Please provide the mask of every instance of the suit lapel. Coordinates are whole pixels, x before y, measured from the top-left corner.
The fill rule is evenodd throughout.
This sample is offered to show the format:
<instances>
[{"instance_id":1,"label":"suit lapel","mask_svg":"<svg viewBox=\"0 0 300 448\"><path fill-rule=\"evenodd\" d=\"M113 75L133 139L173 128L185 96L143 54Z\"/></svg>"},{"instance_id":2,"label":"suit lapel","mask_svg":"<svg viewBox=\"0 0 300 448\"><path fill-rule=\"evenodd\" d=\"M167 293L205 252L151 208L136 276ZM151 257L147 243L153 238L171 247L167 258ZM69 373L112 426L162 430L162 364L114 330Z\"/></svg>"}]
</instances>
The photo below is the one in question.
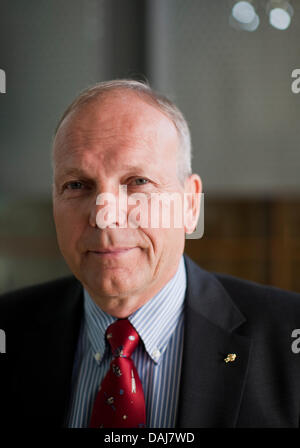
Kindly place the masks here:
<instances>
[{"instance_id":1,"label":"suit lapel","mask_svg":"<svg viewBox=\"0 0 300 448\"><path fill-rule=\"evenodd\" d=\"M251 341L247 338L238 334L234 331L243 324L246 320L234 304L222 286L214 276L202 270L187 257L185 256L187 272L187 285L184 345L178 416L178 427L234 427L236 424L247 372L248 361L250 353ZM235 353L237 356L235 361L226 363L223 359L230 353Z\"/></svg>"}]
</instances>

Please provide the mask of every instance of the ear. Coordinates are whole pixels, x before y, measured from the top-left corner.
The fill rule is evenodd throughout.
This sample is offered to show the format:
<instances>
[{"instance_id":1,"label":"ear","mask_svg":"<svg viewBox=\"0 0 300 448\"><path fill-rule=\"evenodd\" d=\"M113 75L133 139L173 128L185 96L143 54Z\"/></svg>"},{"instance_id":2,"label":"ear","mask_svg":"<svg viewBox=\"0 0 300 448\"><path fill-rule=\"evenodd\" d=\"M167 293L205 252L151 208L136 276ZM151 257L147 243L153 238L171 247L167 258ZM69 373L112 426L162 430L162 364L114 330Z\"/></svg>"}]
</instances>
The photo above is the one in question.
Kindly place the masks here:
<instances>
[{"instance_id":1,"label":"ear","mask_svg":"<svg viewBox=\"0 0 300 448\"><path fill-rule=\"evenodd\" d=\"M193 174L186 179L184 189L184 225L185 233L190 234L195 230L199 218L200 208L201 195L202 191L202 181L198 174Z\"/></svg>"}]
</instances>

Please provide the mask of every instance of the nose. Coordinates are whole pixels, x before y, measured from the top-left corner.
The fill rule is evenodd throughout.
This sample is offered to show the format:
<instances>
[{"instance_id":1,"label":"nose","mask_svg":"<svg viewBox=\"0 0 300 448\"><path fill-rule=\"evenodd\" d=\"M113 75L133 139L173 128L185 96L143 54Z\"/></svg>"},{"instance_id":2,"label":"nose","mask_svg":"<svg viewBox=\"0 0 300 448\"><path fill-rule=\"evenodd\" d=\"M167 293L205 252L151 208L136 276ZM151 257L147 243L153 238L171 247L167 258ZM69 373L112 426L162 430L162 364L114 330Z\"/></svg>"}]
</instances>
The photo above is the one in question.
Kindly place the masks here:
<instances>
[{"instance_id":1,"label":"nose","mask_svg":"<svg viewBox=\"0 0 300 448\"><path fill-rule=\"evenodd\" d=\"M96 198L94 203L91 208L89 218L89 223L91 227L103 229L110 227L110 228L123 227L126 225L127 219L127 195L124 191L124 187L120 186L117 192L102 192L98 194Z\"/></svg>"}]
</instances>

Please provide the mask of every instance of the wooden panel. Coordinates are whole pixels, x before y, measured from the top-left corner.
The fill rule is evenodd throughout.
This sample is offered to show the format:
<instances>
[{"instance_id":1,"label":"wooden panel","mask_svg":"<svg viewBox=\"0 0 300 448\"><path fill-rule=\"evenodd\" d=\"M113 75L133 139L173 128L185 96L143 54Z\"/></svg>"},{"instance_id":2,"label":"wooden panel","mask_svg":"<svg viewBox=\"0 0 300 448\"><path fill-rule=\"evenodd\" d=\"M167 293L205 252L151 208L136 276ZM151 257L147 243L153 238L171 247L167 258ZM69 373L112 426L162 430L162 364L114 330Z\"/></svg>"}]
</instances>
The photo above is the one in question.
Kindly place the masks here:
<instances>
[{"instance_id":1,"label":"wooden panel","mask_svg":"<svg viewBox=\"0 0 300 448\"><path fill-rule=\"evenodd\" d=\"M205 227L203 239L197 240L186 240L186 253L204 268L209 270L222 272L266 284L271 284L275 286L300 292L300 199L288 199L284 198L260 200L254 199L250 200L220 199L208 198L206 194L205 201Z\"/></svg>"}]
</instances>

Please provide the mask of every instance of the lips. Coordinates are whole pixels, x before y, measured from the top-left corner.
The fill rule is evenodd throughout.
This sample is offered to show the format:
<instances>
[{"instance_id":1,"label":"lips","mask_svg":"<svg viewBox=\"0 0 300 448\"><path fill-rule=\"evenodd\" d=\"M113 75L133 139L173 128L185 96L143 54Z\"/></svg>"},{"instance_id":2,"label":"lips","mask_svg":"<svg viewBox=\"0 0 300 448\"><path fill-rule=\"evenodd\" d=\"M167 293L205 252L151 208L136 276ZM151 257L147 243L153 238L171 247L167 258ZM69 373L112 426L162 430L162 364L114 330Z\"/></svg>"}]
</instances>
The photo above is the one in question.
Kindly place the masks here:
<instances>
[{"instance_id":1,"label":"lips","mask_svg":"<svg viewBox=\"0 0 300 448\"><path fill-rule=\"evenodd\" d=\"M117 254L115 255L125 253L135 248L133 247L114 247L112 248L107 248L98 250L94 250L88 251L95 254L104 255L108 254L107 255L111 254L112 255Z\"/></svg>"}]
</instances>

